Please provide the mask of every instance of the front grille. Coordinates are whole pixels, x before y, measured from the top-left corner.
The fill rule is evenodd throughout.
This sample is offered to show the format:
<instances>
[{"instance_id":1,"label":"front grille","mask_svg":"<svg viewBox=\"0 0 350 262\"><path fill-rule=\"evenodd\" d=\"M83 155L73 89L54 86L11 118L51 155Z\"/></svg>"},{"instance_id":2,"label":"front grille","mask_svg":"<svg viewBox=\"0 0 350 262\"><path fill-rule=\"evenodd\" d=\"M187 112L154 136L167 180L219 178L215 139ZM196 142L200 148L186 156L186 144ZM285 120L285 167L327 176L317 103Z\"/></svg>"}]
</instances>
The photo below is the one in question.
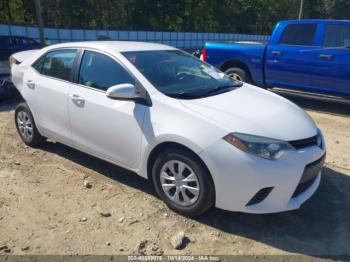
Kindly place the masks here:
<instances>
[{"instance_id":1,"label":"front grille","mask_svg":"<svg viewBox=\"0 0 350 262\"><path fill-rule=\"evenodd\" d=\"M251 199L246 205L247 206L253 205L261 202L268 196L271 191L272 191L273 187L267 187L258 191Z\"/></svg>"},{"instance_id":2,"label":"front grille","mask_svg":"<svg viewBox=\"0 0 350 262\"><path fill-rule=\"evenodd\" d=\"M299 140L289 141L288 143L292 145L295 149L299 149L317 145L317 135L309 138Z\"/></svg>"},{"instance_id":3,"label":"front grille","mask_svg":"<svg viewBox=\"0 0 350 262\"><path fill-rule=\"evenodd\" d=\"M303 174L297 187L292 196L292 198L296 197L304 192L313 184L322 168L325 160L326 155L324 154L320 159L307 165L304 170Z\"/></svg>"}]
</instances>

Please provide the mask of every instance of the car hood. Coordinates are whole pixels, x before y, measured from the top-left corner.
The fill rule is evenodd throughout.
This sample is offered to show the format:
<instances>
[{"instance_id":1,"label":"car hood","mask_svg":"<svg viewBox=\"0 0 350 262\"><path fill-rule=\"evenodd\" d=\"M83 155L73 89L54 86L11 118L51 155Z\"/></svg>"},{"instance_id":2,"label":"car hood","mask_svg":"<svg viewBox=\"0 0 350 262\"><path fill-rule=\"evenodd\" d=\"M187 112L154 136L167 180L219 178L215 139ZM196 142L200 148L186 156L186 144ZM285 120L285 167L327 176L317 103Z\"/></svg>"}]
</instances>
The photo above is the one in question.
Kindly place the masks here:
<instances>
[{"instance_id":1,"label":"car hood","mask_svg":"<svg viewBox=\"0 0 350 262\"><path fill-rule=\"evenodd\" d=\"M204 98L191 100L181 100L181 103L186 107L216 122L220 125L229 129L230 132L238 132L267 137L288 141L297 140L311 137L317 134L317 128L313 120L301 109L293 103L286 99L273 93L245 83L243 86L232 91Z\"/></svg>"}]
</instances>

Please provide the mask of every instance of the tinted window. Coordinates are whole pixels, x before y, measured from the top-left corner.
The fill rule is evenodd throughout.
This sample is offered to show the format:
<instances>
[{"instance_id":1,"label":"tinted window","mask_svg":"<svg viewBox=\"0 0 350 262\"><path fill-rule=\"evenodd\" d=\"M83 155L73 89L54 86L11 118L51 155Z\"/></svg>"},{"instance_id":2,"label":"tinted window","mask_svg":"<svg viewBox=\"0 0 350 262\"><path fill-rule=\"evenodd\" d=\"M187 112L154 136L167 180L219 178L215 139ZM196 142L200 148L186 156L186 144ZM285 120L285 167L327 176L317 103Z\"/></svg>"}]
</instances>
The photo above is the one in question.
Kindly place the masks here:
<instances>
[{"instance_id":1,"label":"tinted window","mask_svg":"<svg viewBox=\"0 0 350 262\"><path fill-rule=\"evenodd\" d=\"M36 45L39 44L32 39L28 38L27 40L28 44L32 45Z\"/></svg>"},{"instance_id":2,"label":"tinted window","mask_svg":"<svg viewBox=\"0 0 350 262\"><path fill-rule=\"evenodd\" d=\"M29 46L37 45L41 45L39 43L34 40L30 38L24 38L23 40L26 45L31 45Z\"/></svg>"},{"instance_id":3,"label":"tinted window","mask_svg":"<svg viewBox=\"0 0 350 262\"><path fill-rule=\"evenodd\" d=\"M350 44L350 26L346 25L327 25L325 34L324 45L326 47L338 47L349 46Z\"/></svg>"},{"instance_id":4,"label":"tinted window","mask_svg":"<svg viewBox=\"0 0 350 262\"><path fill-rule=\"evenodd\" d=\"M79 83L83 85L103 90L106 90L110 87L114 85L126 83L130 83L134 84L135 81L133 79L123 67L111 58L105 55L95 52L89 51L85 51L83 57L80 70L79 77Z\"/></svg>"},{"instance_id":5,"label":"tinted window","mask_svg":"<svg viewBox=\"0 0 350 262\"><path fill-rule=\"evenodd\" d=\"M314 41L317 25L315 24L291 24L286 27L279 41L280 44L295 45L308 46L312 46Z\"/></svg>"},{"instance_id":6,"label":"tinted window","mask_svg":"<svg viewBox=\"0 0 350 262\"><path fill-rule=\"evenodd\" d=\"M24 44L23 39L19 37L13 37L12 40L13 45L18 46L23 46Z\"/></svg>"},{"instance_id":7,"label":"tinted window","mask_svg":"<svg viewBox=\"0 0 350 262\"><path fill-rule=\"evenodd\" d=\"M23 38L23 43L26 45L30 45L34 44L32 40L27 38Z\"/></svg>"},{"instance_id":8,"label":"tinted window","mask_svg":"<svg viewBox=\"0 0 350 262\"><path fill-rule=\"evenodd\" d=\"M70 80L71 73L77 53L77 50L61 50L59 51L53 51L48 53L35 62L33 66L36 70L42 74L53 77L65 80Z\"/></svg>"}]
</instances>

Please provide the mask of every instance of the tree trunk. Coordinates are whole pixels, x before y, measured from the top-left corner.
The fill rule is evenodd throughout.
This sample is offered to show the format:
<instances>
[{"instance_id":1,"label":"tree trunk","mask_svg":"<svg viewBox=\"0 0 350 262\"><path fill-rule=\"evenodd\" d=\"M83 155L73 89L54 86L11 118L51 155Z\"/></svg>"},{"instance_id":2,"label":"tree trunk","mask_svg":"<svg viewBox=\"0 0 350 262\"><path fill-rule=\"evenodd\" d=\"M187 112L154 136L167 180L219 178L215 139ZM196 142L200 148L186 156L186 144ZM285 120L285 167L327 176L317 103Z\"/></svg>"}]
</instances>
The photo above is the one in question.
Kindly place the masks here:
<instances>
[{"instance_id":1,"label":"tree trunk","mask_svg":"<svg viewBox=\"0 0 350 262\"><path fill-rule=\"evenodd\" d=\"M10 4L9 5L10 0L6 0L5 3L6 1L6 6L8 13L9 24L12 24L13 22L11 11Z\"/></svg>"},{"instance_id":2,"label":"tree trunk","mask_svg":"<svg viewBox=\"0 0 350 262\"><path fill-rule=\"evenodd\" d=\"M41 5L40 0L35 0L35 4L36 16L39 30L40 40L41 43L44 47L45 43L44 32L43 26L43 23L41 11Z\"/></svg>"}]
</instances>

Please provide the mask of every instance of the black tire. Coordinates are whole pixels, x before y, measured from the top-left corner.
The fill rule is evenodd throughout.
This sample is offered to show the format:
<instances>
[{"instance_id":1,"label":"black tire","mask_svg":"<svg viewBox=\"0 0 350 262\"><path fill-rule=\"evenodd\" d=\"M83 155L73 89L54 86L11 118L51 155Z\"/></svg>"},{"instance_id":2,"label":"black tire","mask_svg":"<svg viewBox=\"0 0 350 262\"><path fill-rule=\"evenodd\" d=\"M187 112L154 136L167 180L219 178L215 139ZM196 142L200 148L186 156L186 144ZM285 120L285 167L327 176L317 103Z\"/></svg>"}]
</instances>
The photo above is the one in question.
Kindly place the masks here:
<instances>
[{"instance_id":1,"label":"black tire","mask_svg":"<svg viewBox=\"0 0 350 262\"><path fill-rule=\"evenodd\" d=\"M247 83L251 83L251 79L250 78L249 73L244 70L240 68L234 67L230 68L228 68L225 72L226 75L231 76L235 75L239 77L241 79L237 79L240 80Z\"/></svg>"},{"instance_id":2,"label":"black tire","mask_svg":"<svg viewBox=\"0 0 350 262\"><path fill-rule=\"evenodd\" d=\"M202 214L209 210L213 206L215 202L215 193L214 184L210 175L207 169L201 161L195 155L191 153L186 150L182 149L173 148L162 151L158 156L155 161L152 168L152 176L153 184L157 193L162 200L166 203L168 207L176 212L186 216L197 216ZM189 166L195 173L198 179L199 185L199 195L197 200L192 204L188 206L183 206L176 203L170 199L165 193L161 185L160 173L163 166L168 162L173 160L182 162Z\"/></svg>"},{"instance_id":3,"label":"black tire","mask_svg":"<svg viewBox=\"0 0 350 262\"><path fill-rule=\"evenodd\" d=\"M23 142L27 145L31 147L36 147L45 142L46 139L39 132L35 124L35 122L32 114L28 106L25 102L18 104L15 111L15 122L17 131L21 138ZM19 115L21 115L21 112L24 112L26 117L24 118L28 120L29 120L32 128L32 131L30 136L25 136L22 131L21 133L21 128L19 122Z\"/></svg>"}]
</instances>

